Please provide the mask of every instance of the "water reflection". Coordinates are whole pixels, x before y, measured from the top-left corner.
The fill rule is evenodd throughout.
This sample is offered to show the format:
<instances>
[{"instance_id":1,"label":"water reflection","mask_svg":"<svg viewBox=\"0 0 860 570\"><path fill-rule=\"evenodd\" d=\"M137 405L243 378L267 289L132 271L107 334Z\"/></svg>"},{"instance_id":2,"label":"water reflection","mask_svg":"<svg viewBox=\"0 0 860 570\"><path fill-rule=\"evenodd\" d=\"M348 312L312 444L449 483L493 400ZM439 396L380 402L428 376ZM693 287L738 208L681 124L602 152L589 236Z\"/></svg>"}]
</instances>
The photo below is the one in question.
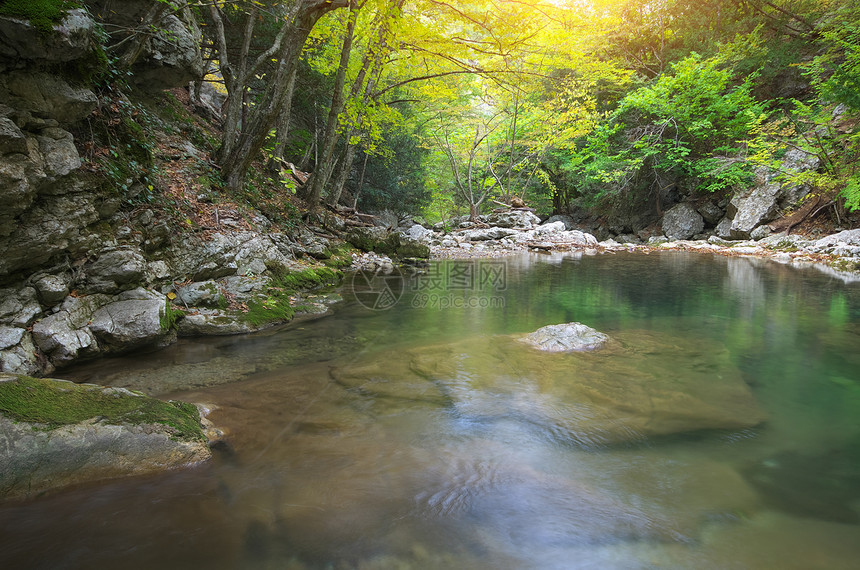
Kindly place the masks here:
<instances>
[{"instance_id":1,"label":"water reflection","mask_svg":"<svg viewBox=\"0 0 860 570\"><path fill-rule=\"evenodd\" d=\"M348 303L330 316L250 337L187 341L158 354L97 363L73 372L79 378L139 387L217 406L211 418L228 432L227 444L209 465L159 475L85 486L22 504L0 506L0 564L7 568L456 568L495 569L648 568L854 568L860 556L860 359L860 295L857 287L774 264L666 252L649 256L522 257L508 261L504 288L457 292L461 295L500 295L503 308L417 308L405 298L388 311L369 311ZM618 345L605 353L549 359L515 349L510 337L549 324L576 320L608 333ZM577 414L598 403L615 414L606 426L636 426L635 438L587 439L589 426ZM716 430L691 428L691 393L721 417L730 412L748 420ZM724 379L739 392L719 394ZM740 393L753 408L732 405ZM405 292L420 292L407 280Z\"/></svg>"}]
</instances>

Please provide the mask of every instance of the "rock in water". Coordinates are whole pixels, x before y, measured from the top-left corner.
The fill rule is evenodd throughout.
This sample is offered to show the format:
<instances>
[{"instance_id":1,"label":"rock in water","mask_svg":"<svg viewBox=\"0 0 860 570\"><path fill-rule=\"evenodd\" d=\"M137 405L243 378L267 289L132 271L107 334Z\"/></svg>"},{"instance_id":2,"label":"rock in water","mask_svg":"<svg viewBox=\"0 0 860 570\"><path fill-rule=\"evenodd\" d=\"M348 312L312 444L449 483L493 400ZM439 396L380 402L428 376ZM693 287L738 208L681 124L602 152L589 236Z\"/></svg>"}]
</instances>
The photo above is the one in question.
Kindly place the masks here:
<instances>
[{"instance_id":1,"label":"rock in water","mask_svg":"<svg viewBox=\"0 0 860 570\"><path fill-rule=\"evenodd\" d=\"M589 351L599 349L609 340L608 336L578 322L545 326L519 340L539 350L551 352Z\"/></svg>"},{"instance_id":2,"label":"rock in water","mask_svg":"<svg viewBox=\"0 0 860 570\"><path fill-rule=\"evenodd\" d=\"M49 489L100 479L159 471L209 459L210 451L202 431L199 412L194 405L177 402L164 402L121 388L108 388L59 380L0 374L0 498L34 496Z\"/></svg>"}]
</instances>

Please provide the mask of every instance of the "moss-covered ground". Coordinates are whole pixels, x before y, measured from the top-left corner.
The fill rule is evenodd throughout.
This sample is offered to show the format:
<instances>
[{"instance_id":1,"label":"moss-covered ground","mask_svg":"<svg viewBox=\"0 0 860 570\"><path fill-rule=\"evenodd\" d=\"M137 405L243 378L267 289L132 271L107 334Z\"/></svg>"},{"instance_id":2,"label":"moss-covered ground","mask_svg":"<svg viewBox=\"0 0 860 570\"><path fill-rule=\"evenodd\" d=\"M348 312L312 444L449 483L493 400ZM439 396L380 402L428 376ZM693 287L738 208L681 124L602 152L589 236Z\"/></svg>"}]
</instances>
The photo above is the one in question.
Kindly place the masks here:
<instances>
[{"instance_id":1,"label":"moss-covered ground","mask_svg":"<svg viewBox=\"0 0 860 570\"><path fill-rule=\"evenodd\" d=\"M243 317L251 324L258 326L268 323L289 321L300 307L293 306L293 301L297 292L301 290L310 290L337 285L343 277L341 272L328 267L313 267L298 271L283 273L275 276L270 283L264 295L248 303L248 310Z\"/></svg>"},{"instance_id":2,"label":"moss-covered ground","mask_svg":"<svg viewBox=\"0 0 860 570\"><path fill-rule=\"evenodd\" d=\"M113 424L162 424L172 428L174 439L206 441L200 426L199 412L194 405L176 401L166 402L141 395L134 395L90 385L83 385L49 379L20 376L15 379L0 383L0 413L14 420L45 425L49 430L95 418L104 423Z\"/></svg>"}]
</instances>

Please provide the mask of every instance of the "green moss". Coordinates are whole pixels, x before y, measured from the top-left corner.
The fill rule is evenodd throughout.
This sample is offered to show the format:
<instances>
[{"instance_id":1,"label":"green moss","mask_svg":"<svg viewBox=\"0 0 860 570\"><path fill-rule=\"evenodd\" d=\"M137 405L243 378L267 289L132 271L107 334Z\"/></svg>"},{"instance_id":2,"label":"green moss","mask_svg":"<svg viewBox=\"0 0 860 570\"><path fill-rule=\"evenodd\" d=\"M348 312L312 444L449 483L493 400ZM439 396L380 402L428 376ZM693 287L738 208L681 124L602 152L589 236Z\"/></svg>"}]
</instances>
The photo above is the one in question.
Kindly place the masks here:
<instances>
[{"instance_id":1,"label":"green moss","mask_svg":"<svg viewBox=\"0 0 860 570\"><path fill-rule=\"evenodd\" d=\"M357 249L348 244L343 244L329 248L330 257L322 262L329 268L345 268L351 266L353 262L352 254L359 251Z\"/></svg>"},{"instance_id":2,"label":"green moss","mask_svg":"<svg viewBox=\"0 0 860 570\"><path fill-rule=\"evenodd\" d=\"M162 424L172 428L172 438L186 440L206 440L201 430L199 413L194 405L176 401L165 402L141 395L133 395L96 386L75 384L70 382L20 376L15 380L0 383L0 412L15 420L40 424L52 429L92 419L109 424Z\"/></svg>"},{"instance_id":3,"label":"green moss","mask_svg":"<svg viewBox=\"0 0 860 570\"><path fill-rule=\"evenodd\" d=\"M60 21L68 10L79 6L78 3L67 0L4 0L0 8L0 15L22 18L30 21L32 25L43 32L50 32L56 22Z\"/></svg>"},{"instance_id":4,"label":"green moss","mask_svg":"<svg viewBox=\"0 0 860 570\"><path fill-rule=\"evenodd\" d=\"M341 272L328 267L310 268L301 271L276 274L271 281L264 294L248 303L248 310L245 314L245 320L256 326L274 322L283 322L291 320L298 308L291 305L291 299L298 290L306 290L336 285L342 278Z\"/></svg>"},{"instance_id":5,"label":"green moss","mask_svg":"<svg viewBox=\"0 0 860 570\"><path fill-rule=\"evenodd\" d=\"M160 318L160 325L163 331L167 331L174 327L178 320L185 315L184 311L173 307L168 299L165 304L165 309Z\"/></svg>"}]
</instances>

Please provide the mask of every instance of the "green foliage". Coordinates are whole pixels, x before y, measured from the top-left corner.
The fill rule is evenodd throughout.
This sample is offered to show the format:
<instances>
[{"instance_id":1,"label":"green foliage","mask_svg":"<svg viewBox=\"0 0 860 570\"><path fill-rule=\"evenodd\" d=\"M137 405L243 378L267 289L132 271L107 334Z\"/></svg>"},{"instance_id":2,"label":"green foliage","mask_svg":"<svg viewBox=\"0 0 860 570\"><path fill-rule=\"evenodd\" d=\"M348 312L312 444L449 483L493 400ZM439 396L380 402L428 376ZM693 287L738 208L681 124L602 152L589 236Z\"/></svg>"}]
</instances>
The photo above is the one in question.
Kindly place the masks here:
<instances>
[{"instance_id":1,"label":"green foliage","mask_svg":"<svg viewBox=\"0 0 860 570\"><path fill-rule=\"evenodd\" d=\"M194 405L175 401L165 402L141 395L131 395L90 385L82 385L48 379L40 379L21 376L16 380L0 383L0 412L15 420L43 424L49 429L77 423L94 418L106 424L163 424L171 427L175 438L187 440L206 440L201 430L199 413Z\"/></svg>"},{"instance_id":2,"label":"green foliage","mask_svg":"<svg viewBox=\"0 0 860 570\"><path fill-rule=\"evenodd\" d=\"M61 20L68 10L79 6L79 3L68 0L5 0L0 7L0 15L22 18L28 20L38 29L43 32L50 32L54 24Z\"/></svg>"},{"instance_id":3,"label":"green foliage","mask_svg":"<svg viewBox=\"0 0 860 570\"><path fill-rule=\"evenodd\" d=\"M671 73L662 76L648 86L639 88L623 98L615 110L585 138L563 166L569 178L578 179L579 203L592 206L620 198L641 199L654 194L658 200L671 188L680 187L709 192L723 192L746 185L752 178L751 165L744 160L746 142L764 112L764 105L756 101L751 93L752 76L748 76L739 84L734 83L734 72L725 57L703 58L695 53L674 64Z\"/></svg>"},{"instance_id":4,"label":"green foliage","mask_svg":"<svg viewBox=\"0 0 860 570\"><path fill-rule=\"evenodd\" d=\"M168 299L165 304L165 309L160 318L160 326L163 331L167 331L173 328L178 320L184 316L185 312L173 306Z\"/></svg>"}]
</instances>

